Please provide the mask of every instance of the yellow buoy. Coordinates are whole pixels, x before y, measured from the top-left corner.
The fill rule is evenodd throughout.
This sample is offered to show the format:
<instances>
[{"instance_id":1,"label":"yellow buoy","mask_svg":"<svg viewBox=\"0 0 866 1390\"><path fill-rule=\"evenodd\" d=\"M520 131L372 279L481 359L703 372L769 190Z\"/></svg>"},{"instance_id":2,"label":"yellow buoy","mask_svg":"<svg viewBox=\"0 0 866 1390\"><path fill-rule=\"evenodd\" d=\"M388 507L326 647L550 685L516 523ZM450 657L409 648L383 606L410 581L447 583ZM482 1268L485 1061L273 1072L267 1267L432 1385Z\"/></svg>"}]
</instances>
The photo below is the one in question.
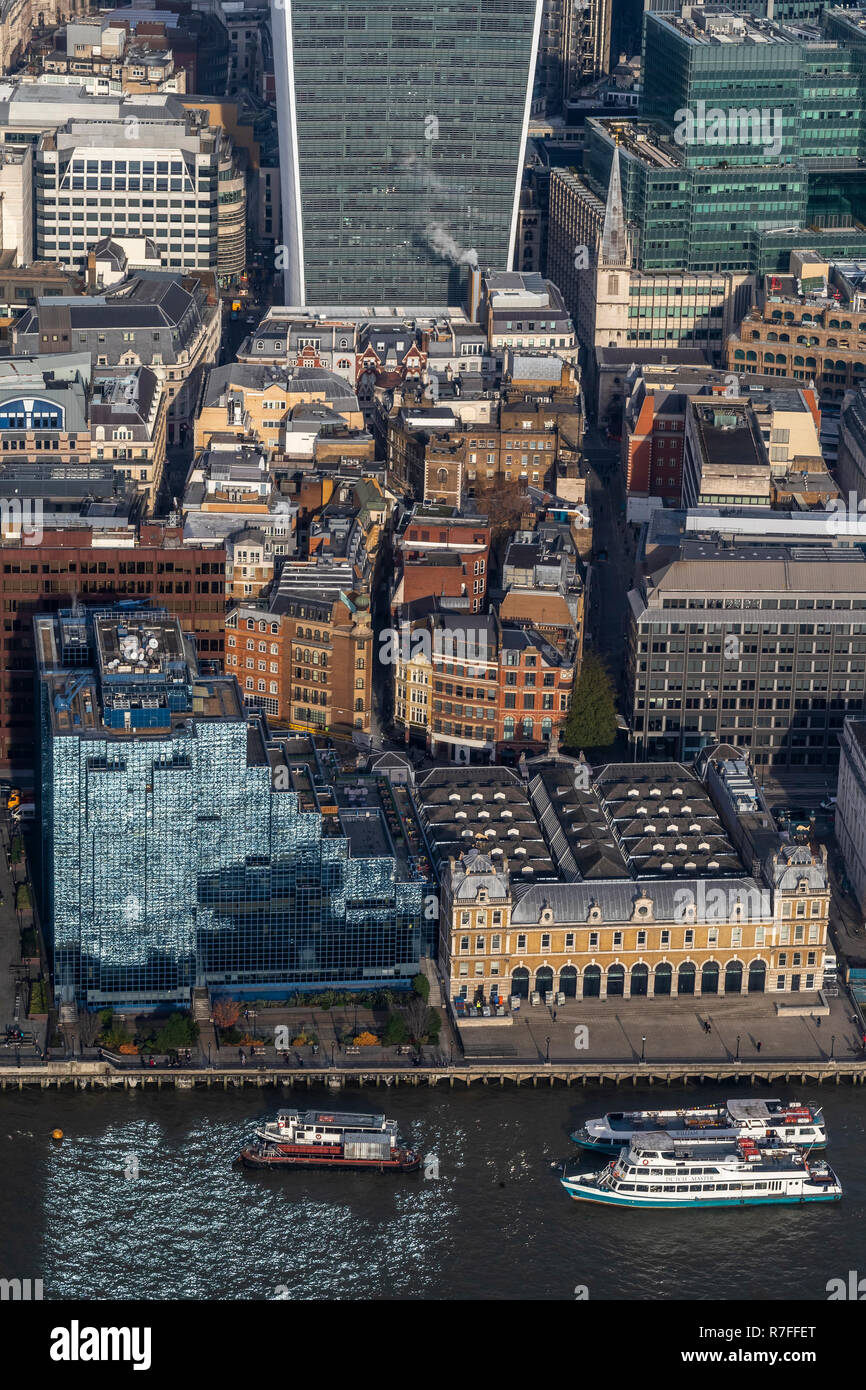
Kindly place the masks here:
<instances>
[{"instance_id":1,"label":"yellow buoy","mask_svg":"<svg viewBox=\"0 0 866 1390\"><path fill-rule=\"evenodd\" d=\"M58 1142L62 1140L64 1136L62 1129L56 1128L58 1129L54 1129L51 1136L53 1140Z\"/></svg>"}]
</instances>

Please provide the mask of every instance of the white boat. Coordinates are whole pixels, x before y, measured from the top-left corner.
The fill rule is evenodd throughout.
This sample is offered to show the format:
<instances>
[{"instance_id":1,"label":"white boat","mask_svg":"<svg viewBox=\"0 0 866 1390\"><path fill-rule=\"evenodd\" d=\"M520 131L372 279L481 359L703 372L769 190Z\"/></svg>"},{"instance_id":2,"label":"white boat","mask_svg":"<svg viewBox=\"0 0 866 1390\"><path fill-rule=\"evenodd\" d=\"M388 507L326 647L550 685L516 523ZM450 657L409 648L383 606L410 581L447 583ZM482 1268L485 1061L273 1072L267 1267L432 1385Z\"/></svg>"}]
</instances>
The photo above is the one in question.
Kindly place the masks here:
<instances>
[{"instance_id":1,"label":"white boat","mask_svg":"<svg viewBox=\"0 0 866 1390\"><path fill-rule=\"evenodd\" d=\"M843 1196L840 1181L824 1160L813 1158L792 1145L768 1144L762 1147L748 1138L731 1142L696 1146L692 1141L658 1131L635 1137L601 1172L566 1173L560 1181L574 1200L634 1207L669 1208L721 1207L802 1203L809 1201L837 1201Z\"/></svg>"},{"instance_id":2,"label":"white boat","mask_svg":"<svg viewBox=\"0 0 866 1390\"><path fill-rule=\"evenodd\" d=\"M714 1143L745 1137L777 1140L786 1144L816 1149L826 1146L826 1131L822 1110L793 1101L789 1103L776 1099L735 1099L721 1105L661 1110L608 1113L599 1119L588 1120L582 1128L571 1135L572 1140L588 1150L614 1155L633 1138L650 1131L664 1131L676 1137L686 1137L694 1144Z\"/></svg>"}]
</instances>

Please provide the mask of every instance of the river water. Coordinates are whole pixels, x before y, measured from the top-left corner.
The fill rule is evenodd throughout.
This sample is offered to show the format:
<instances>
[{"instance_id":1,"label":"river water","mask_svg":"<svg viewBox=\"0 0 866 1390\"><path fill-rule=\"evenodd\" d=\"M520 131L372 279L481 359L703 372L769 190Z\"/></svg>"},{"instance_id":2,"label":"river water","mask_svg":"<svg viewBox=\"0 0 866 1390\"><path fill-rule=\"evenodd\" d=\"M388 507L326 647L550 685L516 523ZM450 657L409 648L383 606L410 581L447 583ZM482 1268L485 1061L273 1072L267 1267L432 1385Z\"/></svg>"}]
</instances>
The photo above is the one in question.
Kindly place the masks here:
<instances>
[{"instance_id":1,"label":"river water","mask_svg":"<svg viewBox=\"0 0 866 1390\"><path fill-rule=\"evenodd\" d=\"M470 1089L403 1089L332 1092L273 1090L125 1092L6 1092L0 1096L0 1140L4 1178L0 1191L0 1277L43 1279L44 1299L572 1299L825 1300L827 1280L866 1273L866 1170L862 1162L866 1093L842 1087L800 1088L795 1098L824 1105L830 1139L827 1156L844 1183L841 1203L699 1212L628 1211L575 1203L566 1196L551 1165L578 1153L567 1137L585 1118L625 1106L694 1104L728 1097L724 1089L516 1090L478 1087ZM245 1172L231 1164L253 1124L288 1104L386 1112L407 1141L438 1158L439 1176L324 1172ZM66 1134L59 1147L49 1139L54 1126Z\"/></svg>"}]
</instances>

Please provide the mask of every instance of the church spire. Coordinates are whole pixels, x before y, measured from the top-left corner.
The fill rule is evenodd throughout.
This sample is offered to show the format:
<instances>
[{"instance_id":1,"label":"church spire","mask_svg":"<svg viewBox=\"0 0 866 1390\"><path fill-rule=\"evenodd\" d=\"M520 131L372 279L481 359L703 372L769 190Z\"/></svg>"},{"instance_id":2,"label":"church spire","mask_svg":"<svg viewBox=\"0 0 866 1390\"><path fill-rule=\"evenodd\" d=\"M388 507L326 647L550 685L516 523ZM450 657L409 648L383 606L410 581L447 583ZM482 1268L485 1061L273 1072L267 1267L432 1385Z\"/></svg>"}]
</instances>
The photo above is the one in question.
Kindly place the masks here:
<instances>
[{"instance_id":1,"label":"church spire","mask_svg":"<svg viewBox=\"0 0 866 1390\"><path fill-rule=\"evenodd\" d=\"M614 145L613 155L601 242L601 260L605 266L629 265L630 260L621 189L618 143Z\"/></svg>"}]
</instances>

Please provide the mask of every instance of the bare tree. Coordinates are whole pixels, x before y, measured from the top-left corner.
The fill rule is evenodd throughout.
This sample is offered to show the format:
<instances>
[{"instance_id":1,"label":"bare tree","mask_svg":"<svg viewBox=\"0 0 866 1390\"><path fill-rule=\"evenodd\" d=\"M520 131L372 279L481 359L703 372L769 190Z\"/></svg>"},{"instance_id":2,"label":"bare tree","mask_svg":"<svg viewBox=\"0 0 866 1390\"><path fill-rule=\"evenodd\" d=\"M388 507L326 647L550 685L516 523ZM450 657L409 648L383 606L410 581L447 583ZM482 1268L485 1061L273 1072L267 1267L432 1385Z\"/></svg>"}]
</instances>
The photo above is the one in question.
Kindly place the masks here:
<instances>
[{"instance_id":1,"label":"bare tree","mask_svg":"<svg viewBox=\"0 0 866 1390\"><path fill-rule=\"evenodd\" d=\"M423 1038L427 1036L430 1008L426 1000L416 994L409 1001L404 1011L407 1025L410 1035L414 1042L420 1043Z\"/></svg>"},{"instance_id":2,"label":"bare tree","mask_svg":"<svg viewBox=\"0 0 866 1390\"><path fill-rule=\"evenodd\" d=\"M77 1018L78 1033L82 1047L90 1047L94 1045L101 1031L102 1026L99 1014L85 1010L79 1010Z\"/></svg>"}]
</instances>

